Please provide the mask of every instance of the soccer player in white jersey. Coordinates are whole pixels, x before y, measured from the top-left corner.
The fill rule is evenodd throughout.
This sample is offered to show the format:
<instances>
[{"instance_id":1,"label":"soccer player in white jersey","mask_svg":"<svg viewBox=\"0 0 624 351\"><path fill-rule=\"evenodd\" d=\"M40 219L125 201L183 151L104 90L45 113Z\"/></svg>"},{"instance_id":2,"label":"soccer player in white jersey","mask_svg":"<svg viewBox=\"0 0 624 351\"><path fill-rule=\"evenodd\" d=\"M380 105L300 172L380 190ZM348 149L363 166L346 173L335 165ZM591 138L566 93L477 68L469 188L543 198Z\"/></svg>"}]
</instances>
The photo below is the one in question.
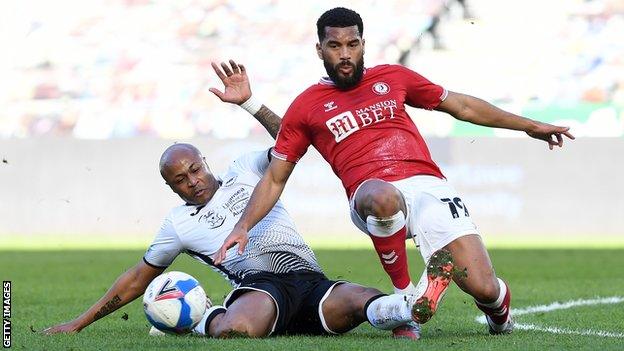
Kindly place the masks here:
<instances>
[{"instance_id":1,"label":"soccer player in white jersey","mask_svg":"<svg viewBox=\"0 0 624 351\"><path fill-rule=\"evenodd\" d=\"M439 252L431 258L419 295L384 295L379 290L343 281L333 281L326 278L311 251L296 230L293 222L280 202L250 231L249 243L239 255L238 248L230 249L220 263L216 265L211 256L215 254L240 217L256 185L269 165L270 155L269 150L247 154L234 161L225 174L214 177L198 149L189 144L174 144L165 150L160 161L160 172L165 181L185 203L172 209L165 219L156 237L141 260L117 279L103 297L72 321L48 328L44 332L49 334L77 332L142 295L150 282L167 268L179 254L185 253L223 275L235 288L226 298L223 306L211 306L194 331L199 334L215 337L238 335L261 337L277 334L302 334L329 335L343 333L366 321L378 329L391 330L412 321L422 298L439 300L450 282L453 266L451 255L444 251ZM276 134L279 121L272 120L263 122L272 135Z\"/></svg>"},{"instance_id":2,"label":"soccer player in white jersey","mask_svg":"<svg viewBox=\"0 0 624 351\"><path fill-rule=\"evenodd\" d=\"M224 276L235 288L226 298L223 306L211 306L195 330L199 334L217 337L236 335L262 337L277 334L302 334L327 335L343 333L368 320L374 327L389 330L412 320L413 308L419 296L409 295L383 295L379 290L343 281L332 281L325 277L311 250L304 242L282 204L278 202L266 217L251 230L249 244L240 256L235 248L229 251L221 264L215 265L210 257L218 250L240 216L253 190L269 163L269 150L247 154L234 161L225 174L216 177L212 174L199 150L189 144L174 144L163 153L160 164L161 174L171 189L185 201L183 205L173 208L166 217L155 239L139 263L121 275L104 296L73 321L46 329L46 333L76 332L142 295L148 284L168 267L180 253L186 253ZM434 269L429 271L433 286L437 283L435 269L442 270L448 282L453 264L442 253L430 262Z\"/></svg>"}]
</instances>

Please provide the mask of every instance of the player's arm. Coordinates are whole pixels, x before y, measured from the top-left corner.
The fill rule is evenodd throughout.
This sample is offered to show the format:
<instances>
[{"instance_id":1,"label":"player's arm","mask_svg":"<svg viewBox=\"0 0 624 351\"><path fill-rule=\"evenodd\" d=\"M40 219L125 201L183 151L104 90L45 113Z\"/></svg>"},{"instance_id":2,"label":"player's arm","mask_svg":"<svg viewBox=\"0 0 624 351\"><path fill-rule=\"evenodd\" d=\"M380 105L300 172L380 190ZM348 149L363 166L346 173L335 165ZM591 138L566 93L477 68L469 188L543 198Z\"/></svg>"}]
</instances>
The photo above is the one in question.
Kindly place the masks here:
<instances>
[{"instance_id":1,"label":"player's arm","mask_svg":"<svg viewBox=\"0 0 624 351\"><path fill-rule=\"evenodd\" d=\"M279 198L291 173L295 167L295 163L281 160L273 157L268 167L260 181L256 186L246 207L241 217L213 259L215 264L220 264L226 256L226 251L238 243L238 253L242 255L248 240L248 231L256 225L260 220L266 216L275 205Z\"/></svg>"},{"instance_id":2,"label":"player's arm","mask_svg":"<svg viewBox=\"0 0 624 351\"><path fill-rule=\"evenodd\" d=\"M149 284L153 279L164 271L164 268L158 268L150 266L141 260L138 264L121 275L117 279L102 298L101 298L82 314L73 320L68 322L47 328L42 332L46 334L69 333L79 332L85 327L111 313L142 295Z\"/></svg>"},{"instance_id":3,"label":"player's arm","mask_svg":"<svg viewBox=\"0 0 624 351\"><path fill-rule=\"evenodd\" d=\"M240 106L254 116L268 132L274 140L279 130L281 121L281 117L255 99L252 95L249 81L245 67L241 64L237 64L234 60L229 60L229 65L223 62L219 65L213 62L211 64L215 72L222 82L224 86L224 91L222 92L216 88L210 88L209 90L218 97L221 101L236 104Z\"/></svg>"},{"instance_id":4,"label":"player's arm","mask_svg":"<svg viewBox=\"0 0 624 351\"><path fill-rule=\"evenodd\" d=\"M569 127L564 127L552 125L527 118L505 111L485 101L472 96L449 91L445 100L440 103L436 109L447 113L460 120L483 126L523 131L534 138L546 141L551 149L555 146L562 147L564 135L570 139L574 139L574 137L569 131Z\"/></svg>"}]
</instances>

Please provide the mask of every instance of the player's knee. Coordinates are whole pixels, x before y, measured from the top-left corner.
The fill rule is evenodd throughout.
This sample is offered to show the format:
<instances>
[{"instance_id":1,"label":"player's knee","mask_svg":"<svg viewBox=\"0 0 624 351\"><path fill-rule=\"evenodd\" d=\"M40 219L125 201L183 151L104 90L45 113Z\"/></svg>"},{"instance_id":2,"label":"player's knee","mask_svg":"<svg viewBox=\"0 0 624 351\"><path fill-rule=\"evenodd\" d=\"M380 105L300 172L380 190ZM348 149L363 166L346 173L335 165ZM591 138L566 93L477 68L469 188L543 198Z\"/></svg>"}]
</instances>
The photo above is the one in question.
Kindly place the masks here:
<instances>
[{"instance_id":1,"label":"player's knee","mask_svg":"<svg viewBox=\"0 0 624 351\"><path fill-rule=\"evenodd\" d=\"M363 184L356 194L356 200L357 210L361 217L365 218L370 215L380 217L386 217L391 216L402 210L405 211L404 207L404 202L401 194L398 189L391 184L383 181L373 180Z\"/></svg>"},{"instance_id":2,"label":"player's knee","mask_svg":"<svg viewBox=\"0 0 624 351\"><path fill-rule=\"evenodd\" d=\"M367 303L371 298L383 294L379 290L358 285L359 284L345 283L336 286L330 295L323 303L322 308L325 320L329 329L337 333L343 333L348 331L367 320L365 308Z\"/></svg>"},{"instance_id":3,"label":"player's knee","mask_svg":"<svg viewBox=\"0 0 624 351\"><path fill-rule=\"evenodd\" d=\"M496 278L490 279L485 280L480 284L479 284L477 289L473 289L472 296L478 301L484 303L489 303L495 301L499 296L500 288L498 282Z\"/></svg>"},{"instance_id":4,"label":"player's knee","mask_svg":"<svg viewBox=\"0 0 624 351\"><path fill-rule=\"evenodd\" d=\"M223 320L210 332L211 336L218 338L247 337L262 337L267 336L265 332L260 330L253 325L252 321L244 316L236 316L236 317Z\"/></svg>"},{"instance_id":5,"label":"player's knee","mask_svg":"<svg viewBox=\"0 0 624 351\"><path fill-rule=\"evenodd\" d=\"M335 287L330 296L323 304L323 309L330 311L342 310L347 314L356 314L363 311L366 304L371 298L383 294L380 290L374 288L362 286L358 284L350 283L344 283Z\"/></svg>"}]
</instances>

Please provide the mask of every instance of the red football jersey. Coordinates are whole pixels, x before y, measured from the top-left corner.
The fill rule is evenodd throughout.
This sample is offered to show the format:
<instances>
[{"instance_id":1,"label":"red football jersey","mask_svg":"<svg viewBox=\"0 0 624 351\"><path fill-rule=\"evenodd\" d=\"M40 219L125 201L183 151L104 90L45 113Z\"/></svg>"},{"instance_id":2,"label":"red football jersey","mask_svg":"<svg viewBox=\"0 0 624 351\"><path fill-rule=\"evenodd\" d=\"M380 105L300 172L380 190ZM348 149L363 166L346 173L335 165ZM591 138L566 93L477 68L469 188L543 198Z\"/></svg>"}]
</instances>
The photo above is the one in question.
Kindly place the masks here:
<instances>
[{"instance_id":1,"label":"red football jersey","mask_svg":"<svg viewBox=\"0 0 624 351\"><path fill-rule=\"evenodd\" d=\"M405 105L432 110L446 97L447 91L413 71L400 65L380 65L365 70L362 80L355 88L345 91L338 90L330 79L324 78L318 83L307 89L296 98L286 112L272 153L274 157L291 162L297 162L304 154L311 143L331 166L334 172L341 180L349 198L363 180L374 178L390 181L402 179L415 175L424 174L443 177L441 171L431 158L428 148L414 123L405 110Z\"/></svg>"}]
</instances>

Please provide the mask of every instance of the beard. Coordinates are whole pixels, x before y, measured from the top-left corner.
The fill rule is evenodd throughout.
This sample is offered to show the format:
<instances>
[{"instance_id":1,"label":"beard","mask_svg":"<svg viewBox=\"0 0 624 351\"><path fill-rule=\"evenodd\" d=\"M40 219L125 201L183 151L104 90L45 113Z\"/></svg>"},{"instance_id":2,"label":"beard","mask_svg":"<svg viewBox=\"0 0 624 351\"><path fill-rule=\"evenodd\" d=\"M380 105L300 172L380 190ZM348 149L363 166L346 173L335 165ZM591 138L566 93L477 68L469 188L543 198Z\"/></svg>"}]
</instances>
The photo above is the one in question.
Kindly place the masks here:
<instances>
[{"instance_id":1,"label":"beard","mask_svg":"<svg viewBox=\"0 0 624 351\"><path fill-rule=\"evenodd\" d=\"M346 61L333 66L327 61L323 59L324 66L329 77L335 84L338 89L343 90L347 90L352 88L359 84L363 76L364 66L364 61L363 57L354 65L353 63ZM339 70L340 67L347 65L353 67L351 76L345 77L340 75Z\"/></svg>"}]
</instances>

